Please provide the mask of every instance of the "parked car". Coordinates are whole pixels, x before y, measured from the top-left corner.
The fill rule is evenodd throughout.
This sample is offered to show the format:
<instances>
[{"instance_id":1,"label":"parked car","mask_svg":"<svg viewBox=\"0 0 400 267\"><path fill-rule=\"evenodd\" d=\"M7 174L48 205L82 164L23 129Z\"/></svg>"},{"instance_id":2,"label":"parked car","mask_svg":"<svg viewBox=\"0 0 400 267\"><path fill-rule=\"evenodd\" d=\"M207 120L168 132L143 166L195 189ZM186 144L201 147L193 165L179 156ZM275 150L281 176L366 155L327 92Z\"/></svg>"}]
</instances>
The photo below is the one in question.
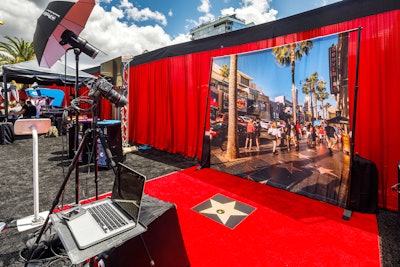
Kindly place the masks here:
<instances>
[{"instance_id":1,"label":"parked car","mask_svg":"<svg viewBox=\"0 0 400 267\"><path fill-rule=\"evenodd\" d=\"M261 119L260 122L261 127L263 130L267 130L271 127L272 123L272 121L264 120L266 119Z\"/></svg>"},{"instance_id":2,"label":"parked car","mask_svg":"<svg viewBox=\"0 0 400 267\"><path fill-rule=\"evenodd\" d=\"M211 145L214 146L222 147L222 145L226 140L227 142L228 127L228 123L226 122L216 122L211 125L210 129ZM238 123L237 128L239 145L242 146L244 145L246 137L246 126Z\"/></svg>"},{"instance_id":3,"label":"parked car","mask_svg":"<svg viewBox=\"0 0 400 267\"><path fill-rule=\"evenodd\" d=\"M247 123L249 122L251 118L246 116L238 116L238 121L242 122Z\"/></svg>"}]
</instances>

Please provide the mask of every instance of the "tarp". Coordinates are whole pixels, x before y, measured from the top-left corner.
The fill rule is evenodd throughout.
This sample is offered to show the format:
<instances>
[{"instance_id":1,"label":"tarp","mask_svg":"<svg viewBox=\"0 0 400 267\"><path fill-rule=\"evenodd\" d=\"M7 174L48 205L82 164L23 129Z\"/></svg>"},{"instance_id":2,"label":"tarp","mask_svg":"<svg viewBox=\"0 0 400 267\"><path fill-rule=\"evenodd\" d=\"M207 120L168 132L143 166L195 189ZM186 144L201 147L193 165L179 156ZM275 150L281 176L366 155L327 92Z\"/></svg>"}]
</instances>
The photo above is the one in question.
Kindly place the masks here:
<instances>
[{"instance_id":1,"label":"tarp","mask_svg":"<svg viewBox=\"0 0 400 267\"><path fill-rule=\"evenodd\" d=\"M0 74L3 81L5 75L6 80L9 81L14 80L18 83L29 84L36 82L41 85L50 85L54 84L61 85L74 85L75 83L76 72L75 68L69 67L58 61L50 68L39 67L37 60L33 60L24 62L2 66L2 73ZM83 71L78 71L79 77L78 81L82 82L86 80L95 78L95 77Z\"/></svg>"},{"instance_id":2,"label":"tarp","mask_svg":"<svg viewBox=\"0 0 400 267\"><path fill-rule=\"evenodd\" d=\"M61 107L64 99L65 94L64 91L56 89L40 88L29 88L25 90L25 91L28 97L34 98L47 97L51 99L51 106Z\"/></svg>"}]
</instances>

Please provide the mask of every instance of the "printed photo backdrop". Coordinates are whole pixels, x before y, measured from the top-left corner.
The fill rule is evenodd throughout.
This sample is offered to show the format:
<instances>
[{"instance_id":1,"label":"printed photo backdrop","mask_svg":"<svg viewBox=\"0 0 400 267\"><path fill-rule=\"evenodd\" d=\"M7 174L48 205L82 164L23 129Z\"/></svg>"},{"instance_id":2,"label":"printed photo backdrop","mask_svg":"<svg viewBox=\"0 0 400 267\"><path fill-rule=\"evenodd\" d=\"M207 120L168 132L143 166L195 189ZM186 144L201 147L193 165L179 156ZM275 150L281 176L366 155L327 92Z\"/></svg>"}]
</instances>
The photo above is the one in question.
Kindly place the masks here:
<instances>
[{"instance_id":1,"label":"printed photo backdrop","mask_svg":"<svg viewBox=\"0 0 400 267\"><path fill-rule=\"evenodd\" d=\"M210 78L210 134L211 138L210 167L248 179L287 190L340 206L345 207L347 198L350 156L350 136L348 92L348 48L349 36L358 32L346 32L298 42L254 52L214 58Z\"/></svg>"}]
</instances>

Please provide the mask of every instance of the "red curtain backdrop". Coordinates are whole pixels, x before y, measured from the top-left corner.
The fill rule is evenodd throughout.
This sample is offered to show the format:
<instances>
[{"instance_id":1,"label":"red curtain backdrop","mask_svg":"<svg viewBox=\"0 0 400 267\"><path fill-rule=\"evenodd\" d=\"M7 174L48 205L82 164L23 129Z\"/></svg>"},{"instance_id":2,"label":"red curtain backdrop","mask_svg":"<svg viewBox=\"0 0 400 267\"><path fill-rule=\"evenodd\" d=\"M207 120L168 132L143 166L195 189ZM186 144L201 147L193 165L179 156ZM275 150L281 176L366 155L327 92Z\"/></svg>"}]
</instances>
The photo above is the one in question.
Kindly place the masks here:
<instances>
[{"instance_id":1,"label":"red curtain backdrop","mask_svg":"<svg viewBox=\"0 0 400 267\"><path fill-rule=\"evenodd\" d=\"M99 104L100 106L99 119L102 120L108 120L112 119L112 104L108 100L103 97L102 97Z\"/></svg>"},{"instance_id":2,"label":"red curtain backdrop","mask_svg":"<svg viewBox=\"0 0 400 267\"><path fill-rule=\"evenodd\" d=\"M355 152L371 160L377 165L379 172L379 206L392 210L397 210L398 194L389 187L397 183L397 164L400 160L400 139L397 132L400 111L398 81L400 56L397 52L400 42L400 11L397 10L340 23L329 26L252 43L193 54L168 58L132 67L130 71L129 108L129 141L150 145L162 150L200 159L207 112L206 101L209 89L208 85L210 77L210 64L213 57L246 52L263 49L303 40L350 30L362 27L361 36L359 77L355 145ZM349 78L350 110L353 110L355 78L355 68L357 45L357 37L352 34L349 56Z\"/></svg>"}]
</instances>

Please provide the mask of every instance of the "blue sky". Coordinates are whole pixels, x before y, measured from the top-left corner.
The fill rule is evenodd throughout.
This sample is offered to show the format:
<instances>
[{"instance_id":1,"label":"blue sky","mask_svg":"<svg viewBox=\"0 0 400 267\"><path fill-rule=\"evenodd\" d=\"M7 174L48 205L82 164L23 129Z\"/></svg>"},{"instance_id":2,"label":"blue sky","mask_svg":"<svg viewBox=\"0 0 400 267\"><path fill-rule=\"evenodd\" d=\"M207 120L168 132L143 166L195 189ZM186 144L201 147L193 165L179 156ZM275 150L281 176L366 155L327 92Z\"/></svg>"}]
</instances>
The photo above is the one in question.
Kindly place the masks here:
<instances>
[{"instance_id":1,"label":"blue sky","mask_svg":"<svg viewBox=\"0 0 400 267\"><path fill-rule=\"evenodd\" d=\"M234 14L248 23L260 24L275 20L334 3L341 0L96 0L96 4L83 31L79 36L101 50L95 60L83 55L80 59L81 68L97 66L101 63L120 56L134 56L144 52L179 43L190 41L189 30L201 24L217 18L221 16ZM1 0L0 11L0 20L5 21L4 25L0 25L0 41L4 41L3 36L19 37L27 41L32 41L36 26L36 22L49 3L54 0ZM71 52L68 63L73 66L74 56Z\"/></svg>"},{"instance_id":2,"label":"blue sky","mask_svg":"<svg viewBox=\"0 0 400 267\"><path fill-rule=\"evenodd\" d=\"M263 93L268 96L273 101L275 97L284 95L288 100L292 101L291 90L291 67L279 66L276 62L272 53L272 48L255 52L238 55L238 70L253 78L253 82L263 89ZM329 77L328 48L333 44L337 44L337 35L332 35L324 37L312 39L313 43L313 47L307 56L296 62L295 75L295 83L298 90L298 103L302 105L304 102L304 95L301 91L302 87L300 83L315 72L318 72L318 76L320 80L324 80L326 83L327 92L330 92ZM214 62L221 66L225 64L229 65L229 57L214 58ZM333 104L334 100L330 98L324 101Z\"/></svg>"},{"instance_id":3,"label":"blue sky","mask_svg":"<svg viewBox=\"0 0 400 267\"><path fill-rule=\"evenodd\" d=\"M250 6L256 6L260 13L264 9L264 13L273 10L276 12L271 12L271 18L277 19L286 17L300 13L339 1L341 0L267 0L260 1L256 0L203 0L174 0L170 1L162 0L137 0L133 1L129 1L132 6L138 9L138 12L143 11L142 16L138 16L141 20L131 19L139 26L148 26L158 22L172 37L187 32L198 24L210 18L217 18L222 15L234 11L242 12L247 24L254 14L248 14L242 10L247 6L250 13ZM113 0L108 3L108 0L104 0L100 3L106 10L110 10L112 6L120 6L120 0ZM149 16L150 12L154 13L158 12L166 17L167 24L163 25L160 16L153 15ZM146 16L144 11L147 7L149 9ZM120 21L129 21L125 17Z\"/></svg>"}]
</instances>

